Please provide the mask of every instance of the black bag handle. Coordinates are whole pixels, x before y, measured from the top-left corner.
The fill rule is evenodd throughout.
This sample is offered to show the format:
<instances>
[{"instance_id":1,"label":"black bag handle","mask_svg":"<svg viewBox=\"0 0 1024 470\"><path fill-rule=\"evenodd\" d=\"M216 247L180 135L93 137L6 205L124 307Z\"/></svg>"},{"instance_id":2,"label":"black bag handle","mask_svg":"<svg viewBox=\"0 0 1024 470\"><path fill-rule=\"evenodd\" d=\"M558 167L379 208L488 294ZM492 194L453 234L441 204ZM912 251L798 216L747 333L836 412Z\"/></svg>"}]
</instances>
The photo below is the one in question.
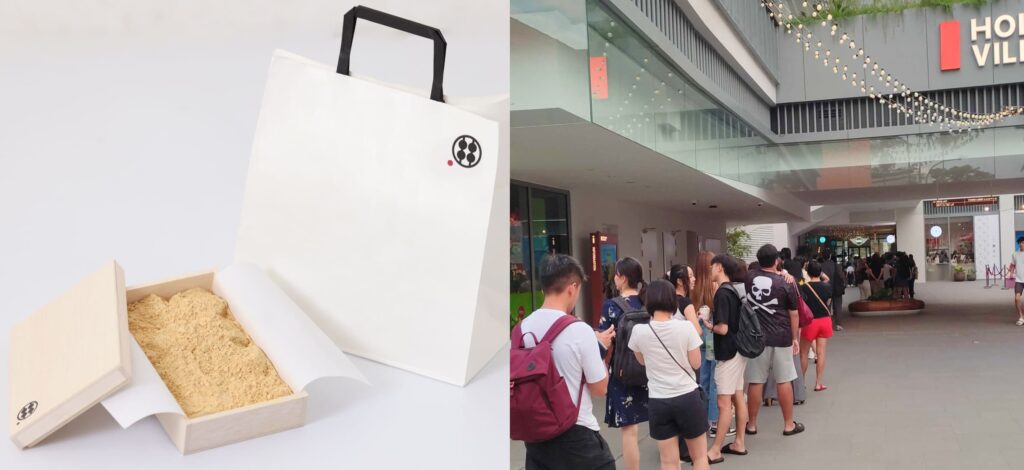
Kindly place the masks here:
<instances>
[{"instance_id":1,"label":"black bag handle","mask_svg":"<svg viewBox=\"0 0 1024 470\"><path fill-rule=\"evenodd\" d=\"M337 68L337 73L350 76L350 57L357 18L362 19L425 38L433 40L434 46L433 78L430 99L443 103L443 77L446 53L446 42L442 34L438 29L396 16L363 6L356 6L349 10L344 16L341 48Z\"/></svg>"}]
</instances>

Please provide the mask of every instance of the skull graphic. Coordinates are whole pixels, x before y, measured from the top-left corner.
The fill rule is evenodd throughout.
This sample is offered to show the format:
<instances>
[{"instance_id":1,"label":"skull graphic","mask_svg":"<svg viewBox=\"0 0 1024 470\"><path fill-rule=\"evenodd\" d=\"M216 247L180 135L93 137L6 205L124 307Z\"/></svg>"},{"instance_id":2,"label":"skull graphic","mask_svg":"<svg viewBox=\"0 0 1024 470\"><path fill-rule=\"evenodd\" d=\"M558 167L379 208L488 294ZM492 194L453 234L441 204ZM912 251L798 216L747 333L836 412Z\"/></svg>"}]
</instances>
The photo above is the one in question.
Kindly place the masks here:
<instances>
[{"instance_id":1,"label":"skull graphic","mask_svg":"<svg viewBox=\"0 0 1024 470\"><path fill-rule=\"evenodd\" d=\"M753 279L753 282L751 292L758 301L761 302L765 301L770 295L773 282L771 278L764 276L758 276Z\"/></svg>"}]
</instances>

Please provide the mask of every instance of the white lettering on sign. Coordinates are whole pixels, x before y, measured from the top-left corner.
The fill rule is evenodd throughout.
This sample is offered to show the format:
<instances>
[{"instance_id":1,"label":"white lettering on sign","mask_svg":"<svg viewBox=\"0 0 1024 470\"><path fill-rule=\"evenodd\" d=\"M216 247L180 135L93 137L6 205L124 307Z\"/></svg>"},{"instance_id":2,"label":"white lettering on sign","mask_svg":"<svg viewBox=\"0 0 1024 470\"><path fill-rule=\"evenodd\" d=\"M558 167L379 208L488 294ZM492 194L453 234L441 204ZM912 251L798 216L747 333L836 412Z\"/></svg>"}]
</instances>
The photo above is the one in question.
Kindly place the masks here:
<instances>
[{"instance_id":1,"label":"white lettering on sign","mask_svg":"<svg viewBox=\"0 0 1024 470\"><path fill-rule=\"evenodd\" d=\"M970 28L972 51L978 67L983 67L989 64L990 58L994 65L1005 65L1016 64L1024 62L1024 22L1024 13L1019 13L1016 17L1006 14L996 17L994 21L989 17L971 19Z\"/></svg>"}]
</instances>

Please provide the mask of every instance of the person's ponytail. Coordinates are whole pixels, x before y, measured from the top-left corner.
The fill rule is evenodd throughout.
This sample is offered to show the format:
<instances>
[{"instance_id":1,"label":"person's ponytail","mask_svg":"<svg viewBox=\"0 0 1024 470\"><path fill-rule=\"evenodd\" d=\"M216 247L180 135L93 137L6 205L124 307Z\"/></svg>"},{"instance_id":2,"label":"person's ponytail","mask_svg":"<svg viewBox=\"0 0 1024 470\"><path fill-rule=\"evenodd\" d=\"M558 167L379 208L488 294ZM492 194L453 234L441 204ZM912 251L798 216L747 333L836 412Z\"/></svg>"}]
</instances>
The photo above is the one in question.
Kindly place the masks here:
<instances>
[{"instance_id":1,"label":"person's ponytail","mask_svg":"<svg viewBox=\"0 0 1024 470\"><path fill-rule=\"evenodd\" d=\"M638 295L642 302L646 305L647 282L641 279L638 283Z\"/></svg>"}]
</instances>

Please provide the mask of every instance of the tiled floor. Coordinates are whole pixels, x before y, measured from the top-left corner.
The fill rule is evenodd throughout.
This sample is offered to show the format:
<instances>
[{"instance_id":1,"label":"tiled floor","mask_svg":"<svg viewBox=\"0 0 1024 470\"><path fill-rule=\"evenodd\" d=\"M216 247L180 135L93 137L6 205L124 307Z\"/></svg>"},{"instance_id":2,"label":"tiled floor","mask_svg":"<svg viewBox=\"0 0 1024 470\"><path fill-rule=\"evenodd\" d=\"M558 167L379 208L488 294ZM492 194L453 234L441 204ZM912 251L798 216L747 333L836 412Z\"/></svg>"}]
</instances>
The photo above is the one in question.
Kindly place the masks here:
<instances>
[{"instance_id":1,"label":"tiled floor","mask_svg":"<svg viewBox=\"0 0 1024 470\"><path fill-rule=\"evenodd\" d=\"M962 283L929 283L917 286L917 296L927 302L926 310L918 316L883 318L846 318L844 331L830 341L825 383L831 388L823 393L810 392L806 405L796 407L796 418L807 426L806 433L788 438L781 435L781 414L777 406L762 410L758 435L748 438L749 456L727 456L725 463L712 467L717 470L748 468L760 470L844 469L1024 469L1024 327L1015 327L1011 291L984 288L984 282ZM641 469L658 469L657 447L641 426ZM521 443L512 442L512 469L523 469L525 450ZM621 437L616 430L602 429L617 458L621 457ZM603 401L595 404L599 420L603 420ZM846 302L856 299L856 290L848 288ZM808 371L808 382L813 385L813 363ZM618 468L625 469L620 459Z\"/></svg>"}]
</instances>

